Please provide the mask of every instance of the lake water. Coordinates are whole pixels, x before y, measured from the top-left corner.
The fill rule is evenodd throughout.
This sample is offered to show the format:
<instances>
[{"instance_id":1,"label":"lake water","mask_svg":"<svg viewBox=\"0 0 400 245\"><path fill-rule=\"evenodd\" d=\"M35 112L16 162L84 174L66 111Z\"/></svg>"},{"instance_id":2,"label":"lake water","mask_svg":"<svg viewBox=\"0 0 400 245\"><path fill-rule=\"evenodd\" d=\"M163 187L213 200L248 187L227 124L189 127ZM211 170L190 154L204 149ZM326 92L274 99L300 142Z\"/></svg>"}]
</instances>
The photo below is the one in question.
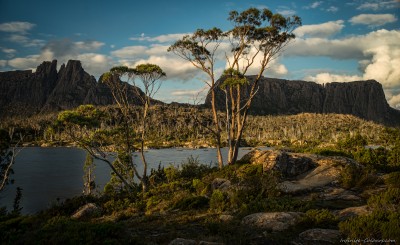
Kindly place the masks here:
<instances>
[{"instance_id":1,"label":"lake water","mask_svg":"<svg viewBox=\"0 0 400 245\"><path fill-rule=\"evenodd\" d=\"M22 197L21 204L23 214L35 213L48 207L54 203L59 199L61 201L82 194L83 186L83 164L85 160L86 154L83 150L75 148L51 148L29 147L21 150L17 157L13 167L15 174L11 176L16 182L12 185L8 185L0 194L0 206L7 206L8 210L11 210L17 187L22 187ZM185 161L189 156L197 157L200 162L206 164L216 164L216 149L189 149L171 148L169 149L154 149L148 150L145 154L150 168L157 168L161 162L161 166L178 165ZM110 169L107 164L100 161L95 161L96 166L95 173L95 181L100 192L110 177ZM141 173L140 156L136 152L133 157L137 162L139 173ZM251 150L251 148L241 148L239 152L239 158ZM223 157L227 156L227 148L222 148Z\"/></svg>"}]
</instances>

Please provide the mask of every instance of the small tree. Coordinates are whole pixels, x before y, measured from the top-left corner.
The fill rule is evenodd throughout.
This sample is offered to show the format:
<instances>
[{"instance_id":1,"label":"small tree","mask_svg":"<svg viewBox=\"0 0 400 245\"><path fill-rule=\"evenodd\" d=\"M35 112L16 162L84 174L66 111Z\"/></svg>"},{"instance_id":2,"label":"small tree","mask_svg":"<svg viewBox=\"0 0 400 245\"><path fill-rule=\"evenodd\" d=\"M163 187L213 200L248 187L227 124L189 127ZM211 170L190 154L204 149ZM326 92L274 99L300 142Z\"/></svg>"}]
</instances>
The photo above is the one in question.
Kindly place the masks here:
<instances>
[{"instance_id":1,"label":"small tree","mask_svg":"<svg viewBox=\"0 0 400 245\"><path fill-rule=\"evenodd\" d=\"M148 112L151 105L151 101L153 96L157 93L161 85L161 80L159 80L167 75L159 66L152 64L142 64L137 66L134 70L134 74L140 79L144 90L142 93L136 85L137 85L133 79L133 83L137 97L141 100L143 109L142 114L141 126L140 151L143 164L144 168L143 172L143 176L146 177L146 182L148 182L147 175L147 167L148 165L144 153L145 140L146 136L147 120Z\"/></svg>"},{"instance_id":2,"label":"small tree","mask_svg":"<svg viewBox=\"0 0 400 245\"><path fill-rule=\"evenodd\" d=\"M120 109L124 125L125 140L124 144L125 146L122 151L125 155L132 156L133 147L131 142L133 129L133 119L131 111L131 107L135 104L135 98L142 105L141 132L140 137L140 151L143 164L143 172L141 175L137 172L136 167L133 168L135 175L141 181L143 192L147 192L149 183L148 184L147 168L148 164L145 157L144 152L148 112L151 105L152 97L157 93L161 85L161 78L166 76L166 75L159 66L152 64L141 64L134 69L123 66L113 67L110 72L103 74L103 82L107 84L113 95L115 101ZM140 80L144 89L142 92L137 85L135 79L137 76ZM134 166L132 157L126 160L130 165ZM126 83L121 82L121 78L125 76L129 79ZM136 96L133 99L132 92ZM130 83L135 86L129 86Z\"/></svg>"},{"instance_id":3,"label":"small tree","mask_svg":"<svg viewBox=\"0 0 400 245\"><path fill-rule=\"evenodd\" d=\"M210 80L208 81L204 81L210 90L211 96L211 104L213 116L214 129L208 128L214 136L216 141L217 156L219 168L222 168L223 164L223 160L221 152L221 128L220 121L217 114L215 88L216 84L215 71L215 67L217 60L217 52L223 40L224 35L221 29L215 28L207 30L199 29L193 34L185 36L176 42L167 49L169 51L190 62L193 66L202 71L207 75Z\"/></svg>"},{"instance_id":4,"label":"small tree","mask_svg":"<svg viewBox=\"0 0 400 245\"><path fill-rule=\"evenodd\" d=\"M95 189L96 185L94 180L95 178L94 172L95 166L93 159L93 155L92 157L89 153L87 153L85 161L83 168L84 172L83 180L84 182L84 187L83 194L86 195L91 195L93 190Z\"/></svg>"}]
</instances>

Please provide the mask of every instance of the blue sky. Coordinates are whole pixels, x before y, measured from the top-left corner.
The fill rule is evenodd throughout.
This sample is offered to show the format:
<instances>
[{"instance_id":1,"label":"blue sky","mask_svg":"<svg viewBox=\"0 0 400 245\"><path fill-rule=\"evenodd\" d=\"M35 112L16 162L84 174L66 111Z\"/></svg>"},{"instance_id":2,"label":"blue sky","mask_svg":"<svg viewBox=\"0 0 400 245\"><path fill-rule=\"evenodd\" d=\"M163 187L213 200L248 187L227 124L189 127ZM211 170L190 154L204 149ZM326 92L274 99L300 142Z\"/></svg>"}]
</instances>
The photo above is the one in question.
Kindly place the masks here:
<instances>
[{"instance_id":1,"label":"blue sky","mask_svg":"<svg viewBox=\"0 0 400 245\"><path fill-rule=\"evenodd\" d=\"M323 83L336 81L341 82L364 79L375 79L383 85L389 104L400 109L400 4L400 0L367 0L275 1L258 0L242 1L207 0L199 1L180 0L158 1L94 1L90 0L50 1L0 0L0 71L28 69L35 69L42 61L56 59L59 65L71 59L80 59L86 72L98 77L115 65L133 66L148 62L157 64L166 71L167 77L156 97L167 102L176 101L193 103L198 93L207 90L200 72L178 57L166 52L167 47L183 35L194 31L198 28L211 28L215 26L227 31L231 27L227 17L230 10L242 11L250 7L265 8L289 16L295 14L302 18L303 26L295 30L296 38L280 57L272 63L265 76L289 79L299 79ZM224 60L220 60L219 72L224 68ZM196 98L201 101L202 96Z\"/></svg>"}]
</instances>

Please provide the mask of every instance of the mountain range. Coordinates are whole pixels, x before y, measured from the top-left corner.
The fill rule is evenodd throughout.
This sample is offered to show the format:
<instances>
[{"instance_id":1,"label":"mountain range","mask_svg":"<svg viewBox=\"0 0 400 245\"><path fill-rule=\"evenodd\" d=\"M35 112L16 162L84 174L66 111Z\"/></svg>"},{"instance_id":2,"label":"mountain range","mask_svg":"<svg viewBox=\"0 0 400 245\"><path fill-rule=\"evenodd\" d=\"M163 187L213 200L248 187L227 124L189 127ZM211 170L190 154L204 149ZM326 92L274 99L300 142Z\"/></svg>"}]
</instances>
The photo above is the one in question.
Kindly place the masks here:
<instances>
[{"instance_id":1,"label":"mountain range","mask_svg":"<svg viewBox=\"0 0 400 245\"><path fill-rule=\"evenodd\" d=\"M263 78L258 82L259 87L251 108L251 113L261 115L294 114L305 112L318 113L328 113L351 114L364 119L370 120L387 125L400 125L400 111L390 107L387 102L381 84L374 80L359 81L344 83L330 83L323 85L312 82L287 80L271 78ZM35 72L30 71L32 70L0 72L0 117L15 116L29 116L35 114L74 108L82 104L108 105L114 103L111 91L104 83L96 81L95 77L84 71L80 61L74 60L68 61L67 65L63 64L57 72L57 60L43 62L38 66ZM225 104L223 91L216 85L217 107L222 110ZM129 87L129 95L137 105L141 102L134 95L133 87ZM249 85L243 88L243 97L249 94ZM210 107L210 97L208 94L204 106ZM250 83L254 82L254 76L248 76ZM221 79L216 83L222 83Z\"/></svg>"}]
</instances>

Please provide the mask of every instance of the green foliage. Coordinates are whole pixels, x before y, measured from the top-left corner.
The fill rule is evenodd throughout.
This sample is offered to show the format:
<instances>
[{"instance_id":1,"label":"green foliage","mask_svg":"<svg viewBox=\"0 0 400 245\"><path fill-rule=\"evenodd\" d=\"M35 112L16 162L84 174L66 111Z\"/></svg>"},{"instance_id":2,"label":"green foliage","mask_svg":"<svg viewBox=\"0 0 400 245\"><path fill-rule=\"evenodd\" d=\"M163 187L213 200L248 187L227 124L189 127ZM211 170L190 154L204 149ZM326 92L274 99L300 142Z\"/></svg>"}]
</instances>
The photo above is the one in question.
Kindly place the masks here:
<instances>
[{"instance_id":1,"label":"green foliage","mask_svg":"<svg viewBox=\"0 0 400 245\"><path fill-rule=\"evenodd\" d=\"M171 165L169 166L168 167L164 169L164 172L166 176L168 182L170 183L176 180L177 180L177 179L179 175L179 171L175 166Z\"/></svg>"},{"instance_id":2,"label":"green foliage","mask_svg":"<svg viewBox=\"0 0 400 245\"><path fill-rule=\"evenodd\" d=\"M362 174L361 169L360 169L356 166L350 165L346 165L344 169L340 172L340 180L341 186L347 189L349 189L353 187L358 183L361 178Z\"/></svg>"},{"instance_id":3,"label":"green foliage","mask_svg":"<svg viewBox=\"0 0 400 245\"><path fill-rule=\"evenodd\" d=\"M69 218L60 216L62 217L55 217L49 220L39 229L35 235L35 243L42 244L40 243L55 244L83 244L116 243L124 242L124 229L121 224L107 223L86 223L72 220Z\"/></svg>"},{"instance_id":4,"label":"green foliage","mask_svg":"<svg viewBox=\"0 0 400 245\"><path fill-rule=\"evenodd\" d=\"M341 149L349 151L355 151L359 149L364 148L364 146L368 144L367 140L362 135L358 134L355 134L357 135L350 137L351 136L347 136L344 140L338 142L338 145Z\"/></svg>"},{"instance_id":5,"label":"green foliage","mask_svg":"<svg viewBox=\"0 0 400 245\"><path fill-rule=\"evenodd\" d=\"M316 154L324 156L340 156L352 158L353 156L349 153L342 150L337 149L333 148L311 148L313 149L309 152Z\"/></svg>"},{"instance_id":6,"label":"green foliage","mask_svg":"<svg viewBox=\"0 0 400 245\"><path fill-rule=\"evenodd\" d=\"M210 201L210 209L213 210L221 212L222 211L226 210L229 206L228 199L228 195L225 193L217 189L218 190L214 190L211 196Z\"/></svg>"},{"instance_id":7,"label":"green foliage","mask_svg":"<svg viewBox=\"0 0 400 245\"><path fill-rule=\"evenodd\" d=\"M206 183L205 183L199 179L195 178L197 179L193 179L192 184L193 188L195 189L197 194L200 195L205 195L207 190L207 186Z\"/></svg>"},{"instance_id":8,"label":"green foliage","mask_svg":"<svg viewBox=\"0 0 400 245\"><path fill-rule=\"evenodd\" d=\"M151 78L151 80L156 80L162 77L166 76L166 74L158 65L152 64L146 63L148 64L141 64L136 66L134 70L135 75L140 76L142 76L142 78L147 77Z\"/></svg>"},{"instance_id":9,"label":"green foliage","mask_svg":"<svg viewBox=\"0 0 400 245\"><path fill-rule=\"evenodd\" d=\"M179 200L177 203L175 203L172 209L187 210L195 210L204 209L209 207L209 199L203 196L190 196L190 197Z\"/></svg>"},{"instance_id":10,"label":"green foliage","mask_svg":"<svg viewBox=\"0 0 400 245\"><path fill-rule=\"evenodd\" d=\"M368 202L368 206L372 209L372 213L367 215L357 216L342 222L339 225L341 232L345 234L348 238L353 239L363 237L367 238L400 240L400 222L400 189L390 187L384 192L375 196L371 196Z\"/></svg>"},{"instance_id":11,"label":"green foliage","mask_svg":"<svg viewBox=\"0 0 400 245\"><path fill-rule=\"evenodd\" d=\"M305 222L312 227L327 228L335 228L337 225L339 220L338 219L332 212L326 209L311 209L306 212Z\"/></svg>"},{"instance_id":12,"label":"green foliage","mask_svg":"<svg viewBox=\"0 0 400 245\"><path fill-rule=\"evenodd\" d=\"M164 167L161 167L161 162L158 166L157 170L153 169L151 169L151 172L149 178L150 184L154 187L159 184L164 183L167 181L167 178Z\"/></svg>"},{"instance_id":13,"label":"green foliage","mask_svg":"<svg viewBox=\"0 0 400 245\"><path fill-rule=\"evenodd\" d=\"M340 223L339 224L340 231L346 235L350 239L357 239L361 237L366 238L399 240L400 238L400 231L398 228L400 225L400 213L389 212L382 210L375 210L372 214L363 216L359 216Z\"/></svg>"},{"instance_id":14,"label":"green foliage","mask_svg":"<svg viewBox=\"0 0 400 245\"><path fill-rule=\"evenodd\" d=\"M389 186L389 187L396 188L400 188L400 171L396 171L398 172L393 172L389 174L385 180L385 184Z\"/></svg>"},{"instance_id":15,"label":"green foliage","mask_svg":"<svg viewBox=\"0 0 400 245\"><path fill-rule=\"evenodd\" d=\"M211 172L212 170L211 166L205 165L200 163L197 156L195 159L191 154L190 158L189 156L186 161L181 163L180 169L179 172L179 177L183 179L190 180L194 179L195 178L200 178L206 174L207 173Z\"/></svg>"},{"instance_id":16,"label":"green foliage","mask_svg":"<svg viewBox=\"0 0 400 245\"><path fill-rule=\"evenodd\" d=\"M100 121L102 116L102 113L92 105L82 105L80 106L74 110L67 110L59 113L59 114L57 118L56 125L58 124L63 125L74 125L82 127L84 126L88 128L92 128L97 127L100 125Z\"/></svg>"},{"instance_id":17,"label":"green foliage","mask_svg":"<svg viewBox=\"0 0 400 245\"><path fill-rule=\"evenodd\" d=\"M126 181L130 185L128 186L113 172L111 172L111 176L110 181L106 184L104 188L105 194L110 195L116 195L117 193L133 191L137 186L137 182L136 184L135 179L134 170L130 167L130 157L127 153L123 151L118 151L116 160L112 163L114 167Z\"/></svg>"},{"instance_id":18,"label":"green foliage","mask_svg":"<svg viewBox=\"0 0 400 245\"><path fill-rule=\"evenodd\" d=\"M124 210L134 206L133 203L133 202L130 198L124 197L112 197L111 199L104 203L103 207L105 212L110 214L116 212Z\"/></svg>"}]
</instances>

